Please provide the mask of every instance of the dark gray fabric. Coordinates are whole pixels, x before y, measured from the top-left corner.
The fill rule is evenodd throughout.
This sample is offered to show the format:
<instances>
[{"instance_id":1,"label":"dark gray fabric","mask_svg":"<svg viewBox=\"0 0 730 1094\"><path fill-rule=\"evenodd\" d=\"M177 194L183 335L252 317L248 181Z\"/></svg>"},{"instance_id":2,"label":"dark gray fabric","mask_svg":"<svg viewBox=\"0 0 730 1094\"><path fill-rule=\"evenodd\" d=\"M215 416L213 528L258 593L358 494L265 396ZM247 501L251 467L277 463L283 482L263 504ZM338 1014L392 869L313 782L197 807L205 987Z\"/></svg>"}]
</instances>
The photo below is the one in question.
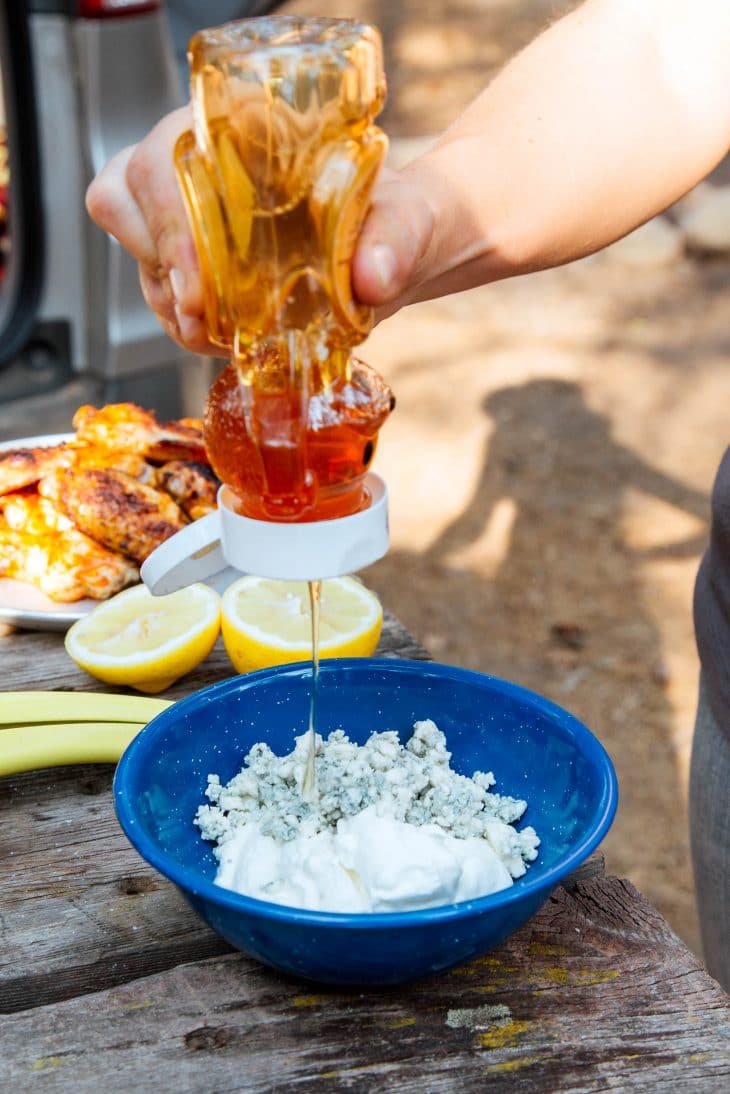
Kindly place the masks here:
<instances>
[{"instance_id":1,"label":"dark gray fabric","mask_svg":"<svg viewBox=\"0 0 730 1094\"><path fill-rule=\"evenodd\" d=\"M708 971L730 993L730 724L718 725L710 705L704 673L701 681L690 772L690 832L695 883L705 961Z\"/></svg>"},{"instance_id":2,"label":"dark gray fabric","mask_svg":"<svg viewBox=\"0 0 730 1094\"><path fill-rule=\"evenodd\" d=\"M712 491L712 514L709 546L701 564L695 585L694 604L695 632L707 698L720 729L730 733L730 447L721 462Z\"/></svg>"}]
</instances>

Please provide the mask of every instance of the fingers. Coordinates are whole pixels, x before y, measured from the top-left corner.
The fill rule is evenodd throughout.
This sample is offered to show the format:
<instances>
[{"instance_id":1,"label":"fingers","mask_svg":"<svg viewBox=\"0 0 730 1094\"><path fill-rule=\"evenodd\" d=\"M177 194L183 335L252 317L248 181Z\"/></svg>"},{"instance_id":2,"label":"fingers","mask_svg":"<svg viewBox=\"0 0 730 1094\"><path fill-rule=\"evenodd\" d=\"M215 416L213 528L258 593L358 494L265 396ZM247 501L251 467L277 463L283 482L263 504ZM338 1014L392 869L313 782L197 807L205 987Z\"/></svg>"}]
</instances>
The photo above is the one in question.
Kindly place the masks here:
<instances>
[{"instance_id":1,"label":"fingers","mask_svg":"<svg viewBox=\"0 0 730 1094\"><path fill-rule=\"evenodd\" d=\"M151 272L148 267L140 266L139 272L140 276L140 283L145 300L150 309L156 313L160 319L164 318L170 322L176 322L177 320L172 292L168 278L159 277L157 273Z\"/></svg>"},{"instance_id":2,"label":"fingers","mask_svg":"<svg viewBox=\"0 0 730 1094\"><path fill-rule=\"evenodd\" d=\"M206 356L226 355L221 348L210 343L207 336L207 328L203 319L183 313L175 306L169 278L161 278L151 273L146 267L140 266L140 283L144 297L148 305L156 315L166 333L179 345L190 352Z\"/></svg>"},{"instance_id":3,"label":"fingers","mask_svg":"<svg viewBox=\"0 0 730 1094\"><path fill-rule=\"evenodd\" d=\"M173 270L179 271L178 283L174 288L182 293L182 299L175 298L178 305L184 312L193 315L197 307L202 310L197 262L192 236L174 165L174 146L180 134L189 127L191 120L189 108L185 107L166 116L135 149L126 166L125 180L131 196L138 208L153 242L157 264L168 274ZM149 260L140 255L138 260L149 265Z\"/></svg>"},{"instance_id":4,"label":"fingers","mask_svg":"<svg viewBox=\"0 0 730 1094\"><path fill-rule=\"evenodd\" d=\"M89 186L86 197L87 210L94 221L129 251L139 264L142 290L147 302L171 337L183 347L199 353L221 353L208 343L204 330L202 287L192 235L174 167L173 152L178 136L191 125L190 108L185 107L168 115L137 145L124 150L111 159Z\"/></svg>"},{"instance_id":5,"label":"fingers","mask_svg":"<svg viewBox=\"0 0 730 1094\"><path fill-rule=\"evenodd\" d=\"M173 339L187 348L200 353L221 353L204 338L203 290L192 235L174 167L173 152L178 136L191 125L189 106L167 115L141 143L116 155L91 184L87 193L87 209L97 224L120 242L139 261L142 290L148 303ZM415 298L418 287L433 273L435 222L431 175L414 165L402 173L383 171L353 259L352 275L353 289L360 302L376 307L380 318Z\"/></svg>"},{"instance_id":6,"label":"fingers","mask_svg":"<svg viewBox=\"0 0 730 1094\"><path fill-rule=\"evenodd\" d=\"M415 181L390 170L383 170L374 192L372 206L362 230L353 261L352 278L355 295L363 303L391 312L406 302L408 294L429 276L427 259L434 235L434 214L424 189Z\"/></svg>"},{"instance_id":7,"label":"fingers","mask_svg":"<svg viewBox=\"0 0 730 1094\"><path fill-rule=\"evenodd\" d=\"M138 262L155 268L157 264L157 250L145 219L127 184L126 175L128 164L136 149L136 145L121 151L109 160L89 186L86 195L86 206L90 216L104 231L113 236Z\"/></svg>"}]
</instances>

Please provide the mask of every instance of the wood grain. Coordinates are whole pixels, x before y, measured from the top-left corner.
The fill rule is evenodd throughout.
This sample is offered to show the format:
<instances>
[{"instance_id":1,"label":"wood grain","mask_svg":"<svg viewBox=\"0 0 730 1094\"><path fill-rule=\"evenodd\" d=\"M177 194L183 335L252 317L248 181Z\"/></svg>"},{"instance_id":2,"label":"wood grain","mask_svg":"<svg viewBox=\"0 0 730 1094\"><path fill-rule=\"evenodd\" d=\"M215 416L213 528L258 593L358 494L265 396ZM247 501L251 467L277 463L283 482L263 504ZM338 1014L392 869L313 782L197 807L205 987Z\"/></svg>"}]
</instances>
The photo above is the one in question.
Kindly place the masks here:
<instances>
[{"instance_id":1,"label":"wood grain","mask_svg":"<svg viewBox=\"0 0 730 1094\"><path fill-rule=\"evenodd\" d=\"M424 1092L452 1091L581 1091L649 1089L658 1092L726 1090L730 1081L728 999L660 917L632 886L612 878L598 877L577 884L572 894L560 887L535 918L498 950L460 969L398 989L361 992L333 991L282 977L239 953L192 963L97 994L5 1018L0 1078L5 1088L25 1089L31 1077L46 1079L43 1089L96 1090L102 1074L105 1091L144 1089L153 1081L156 1092L326 1090Z\"/></svg>"},{"instance_id":2,"label":"wood grain","mask_svg":"<svg viewBox=\"0 0 730 1094\"><path fill-rule=\"evenodd\" d=\"M110 794L114 767L100 765L57 769L0 779L0 860L4 863L0 916L0 1013L20 1010L99 990L188 961L228 951L230 947L204 925L175 890L134 852L118 826ZM11 638L0 639L3 679L13 690L34 689L108 690L77 668L64 652L62 635L18 632ZM175 699L234 673L221 645L201 667L164 694ZM386 613L378 655L427 659L428 655L393 616Z\"/></svg>"},{"instance_id":3,"label":"wood grain","mask_svg":"<svg viewBox=\"0 0 730 1094\"><path fill-rule=\"evenodd\" d=\"M119 688L108 688L76 666L64 651L62 634L28 631L4 627L0 632L0 664L2 668L0 690L57 690L115 692ZM162 694L164 698L179 699L199 689L235 674L220 639L209 657L191 673ZM384 613L384 622L376 656L430 661L430 655L387 609Z\"/></svg>"},{"instance_id":4,"label":"wood grain","mask_svg":"<svg viewBox=\"0 0 730 1094\"><path fill-rule=\"evenodd\" d=\"M495 951L459 969L397 989L344 993L286 978L227 948L190 910L177 891L139 858L117 826L111 799L111 765L48 770L0 780L0 859L4 867L0 906L0 1008L3 1012L0 1089L86 1090L175 1092L320 1090L429 1092L593 1090L724 1091L730 1084L729 1000L650 904L628 883L603 875L601 855L594 856L552 896L527 925ZM4 686L15 689L105 690L68 661L59 635L16 632L0 639ZM232 674L224 651L219 647L201 668L166 693L174 699ZM429 658L393 616L387 616L379 652L384 656Z\"/></svg>"}]
</instances>

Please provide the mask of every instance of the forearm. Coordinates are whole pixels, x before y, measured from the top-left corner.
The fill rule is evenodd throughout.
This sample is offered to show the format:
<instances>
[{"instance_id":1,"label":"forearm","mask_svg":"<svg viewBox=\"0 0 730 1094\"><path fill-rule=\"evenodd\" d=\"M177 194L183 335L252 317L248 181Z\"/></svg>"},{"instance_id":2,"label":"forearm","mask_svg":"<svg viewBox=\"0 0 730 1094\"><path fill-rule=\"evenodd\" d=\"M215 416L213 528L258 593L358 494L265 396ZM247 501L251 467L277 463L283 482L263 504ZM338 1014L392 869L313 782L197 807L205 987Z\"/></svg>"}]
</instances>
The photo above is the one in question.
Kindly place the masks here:
<instances>
[{"instance_id":1,"label":"forearm","mask_svg":"<svg viewBox=\"0 0 730 1094\"><path fill-rule=\"evenodd\" d=\"M428 154L401 171L382 174L352 260L352 280L356 296L384 316L405 304L582 257L613 241L681 197L725 155L730 141L730 0L587 0L577 11L556 23L510 63ZM120 151L89 188L87 203L91 216L138 259L145 296L172 338L198 353L211 352L205 328L202 286L191 235L173 167L172 151L179 132L190 124L186 110L169 115L138 146Z\"/></svg>"},{"instance_id":2,"label":"forearm","mask_svg":"<svg viewBox=\"0 0 730 1094\"><path fill-rule=\"evenodd\" d=\"M451 292L511 275L571 261L603 247L677 200L720 161L730 145L730 6L722 0L591 0L540 36L496 78L429 153L404 170L403 178L426 191L433 211L433 233L403 303Z\"/></svg>"}]
</instances>

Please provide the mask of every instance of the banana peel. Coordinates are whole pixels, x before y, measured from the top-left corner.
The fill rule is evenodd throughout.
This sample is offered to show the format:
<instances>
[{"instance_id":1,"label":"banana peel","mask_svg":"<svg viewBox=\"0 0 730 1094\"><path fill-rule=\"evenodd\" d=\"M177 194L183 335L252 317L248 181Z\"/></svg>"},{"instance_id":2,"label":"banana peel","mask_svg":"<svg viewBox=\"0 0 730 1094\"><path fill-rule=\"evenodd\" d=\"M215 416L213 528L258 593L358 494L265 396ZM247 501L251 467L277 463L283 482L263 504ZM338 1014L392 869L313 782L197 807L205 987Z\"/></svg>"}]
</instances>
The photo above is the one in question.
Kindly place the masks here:
<instances>
[{"instance_id":1,"label":"banana peel","mask_svg":"<svg viewBox=\"0 0 730 1094\"><path fill-rule=\"evenodd\" d=\"M127 695L63 692L0 692L0 776L20 773L48 767L85 763L116 763L128 744L151 719L172 704L168 701Z\"/></svg>"}]
</instances>

